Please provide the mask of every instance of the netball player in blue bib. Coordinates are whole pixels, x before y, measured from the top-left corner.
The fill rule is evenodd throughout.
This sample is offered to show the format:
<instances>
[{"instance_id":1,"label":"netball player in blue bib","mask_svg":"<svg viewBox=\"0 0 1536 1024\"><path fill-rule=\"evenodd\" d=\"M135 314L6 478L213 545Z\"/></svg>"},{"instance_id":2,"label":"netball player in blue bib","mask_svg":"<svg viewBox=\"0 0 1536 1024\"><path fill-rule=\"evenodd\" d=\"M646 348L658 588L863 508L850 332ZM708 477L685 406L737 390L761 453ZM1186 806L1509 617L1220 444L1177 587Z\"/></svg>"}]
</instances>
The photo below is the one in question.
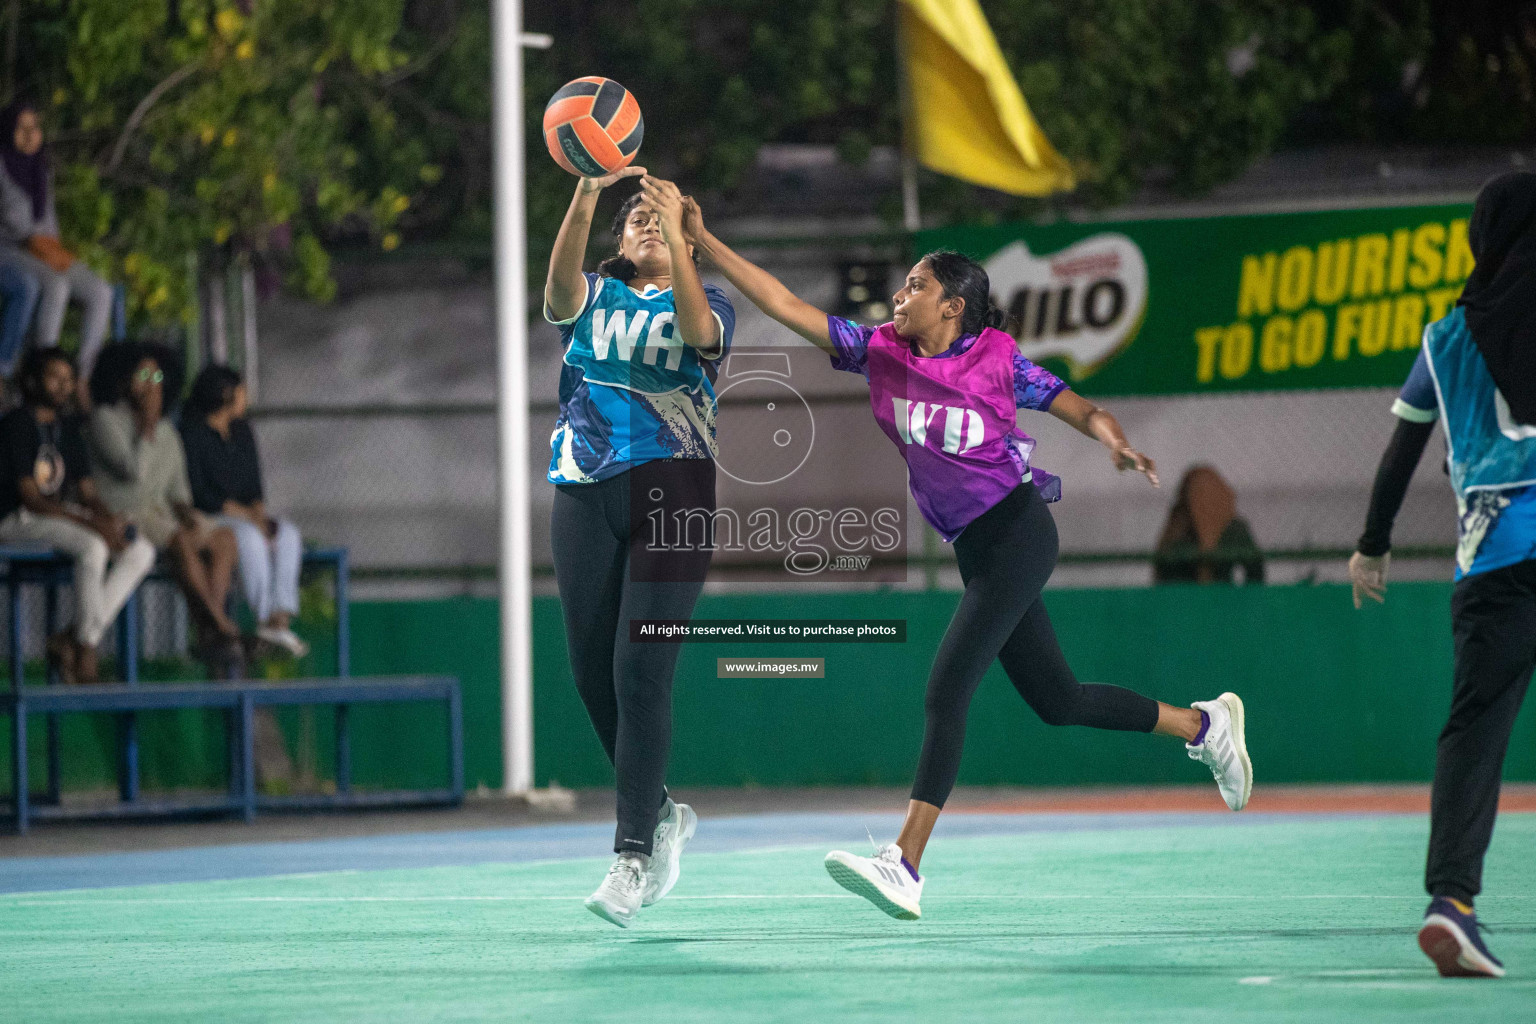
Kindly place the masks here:
<instances>
[{"instance_id":1,"label":"netball player in blue bib","mask_svg":"<svg viewBox=\"0 0 1536 1024\"><path fill-rule=\"evenodd\" d=\"M671 731L671 691L678 650L676 643L632 642L630 620L690 618L711 557L710 537L670 538L671 548L658 545L648 526L658 513L668 522L681 510L714 511L716 437L713 368L730 347L735 312L723 291L703 283L681 227L682 195L668 182L654 199L637 194L623 204L612 226L619 250L593 273L583 273L582 261L600 190L622 178L646 173L632 166L612 176L581 179L553 248L545 291L545 316L561 329L564 354L548 478L556 486L551 543L574 681L617 777L616 861L586 906L614 924L626 928L640 908L664 897L677 879L680 854L697 826L693 810L668 798L664 785Z\"/></svg>"},{"instance_id":2,"label":"netball player in blue bib","mask_svg":"<svg viewBox=\"0 0 1536 1024\"><path fill-rule=\"evenodd\" d=\"M1393 524L1437 420L1442 423L1446 444L1446 474L1456 499L1458 542L1451 615L1454 658L1450 713L1437 744L1425 886L1431 899L1419 932L1419 945L1443 976L1503 977L1506 969L1484 942L1473 901L1482 891L1483 865L1495 828L1505 755L1536 664L1536 173L1513 171L1490 180L1479 193L1470 219L1468 241L1476 263L1454 310L1424 330L1421 351L1392 410L1399 421L1378 469L1364 531L1349 565L1355 607L1365 598L1384 601Z\"/></svg>"}]
</instances>

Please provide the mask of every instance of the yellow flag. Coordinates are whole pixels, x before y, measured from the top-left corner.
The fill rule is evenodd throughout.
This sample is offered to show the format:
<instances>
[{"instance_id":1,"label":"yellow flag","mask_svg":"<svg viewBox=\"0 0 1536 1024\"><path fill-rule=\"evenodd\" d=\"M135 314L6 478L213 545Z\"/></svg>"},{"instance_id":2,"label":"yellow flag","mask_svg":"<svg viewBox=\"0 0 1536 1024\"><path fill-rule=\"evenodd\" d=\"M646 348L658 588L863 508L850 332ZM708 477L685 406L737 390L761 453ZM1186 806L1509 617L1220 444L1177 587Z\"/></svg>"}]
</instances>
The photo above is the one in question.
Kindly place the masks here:
<instances>
[{"instance_id":1,"label":"yellow flag","mask_svg":"<svg viewBox=\"0 0 1536 1024\"><path fill-rule=\"evenodd\" d=\"M919 162L935 171L1011 194L1036 196L1073 188L1076 183L1069 164L1050 144L1034 119L976 0L900 0L908 143Z\"/></svg>"}]
</instances>

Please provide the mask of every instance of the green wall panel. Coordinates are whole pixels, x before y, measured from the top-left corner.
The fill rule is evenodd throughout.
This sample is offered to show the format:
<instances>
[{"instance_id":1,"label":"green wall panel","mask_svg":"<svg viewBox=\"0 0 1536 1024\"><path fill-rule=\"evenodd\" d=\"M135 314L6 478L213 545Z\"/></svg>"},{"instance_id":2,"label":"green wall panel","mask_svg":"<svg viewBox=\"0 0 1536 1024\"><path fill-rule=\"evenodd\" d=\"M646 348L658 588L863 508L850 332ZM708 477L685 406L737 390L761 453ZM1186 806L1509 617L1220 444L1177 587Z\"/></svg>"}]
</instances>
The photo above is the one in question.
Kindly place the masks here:
<instances>
[{"instance_id":1,"label":"green wall panel","mask_svg":"<svg viewBox=\"0 0 1536 1024\"><path fill-rule=\"evenodd\" d=\"M1448 709L1451 663L1448 583L1394 584L1387 606L1354 611L1344 586L1052 590L1046 599L1064 650L1083 681L1115 683L1178 705L1234 689L1248 705L1249 741L1259 783L1424 781L1432 775L1435 737ZM908 785L923 730L923 696L928 668L958 597L957 593L853 593L707 596L695 613L702 618L904 618L909 624L906 644L685 644L676 678L674 745L669 779L677 785ZM961 784L1071 785L1200 782L1204 773L1172 739L1045 726L1024 703L996 666L981 684L970 714ZM465 599L424 602L366 602L353 605L353 663L356 673L441 673L459 676L464 692L467 784L499 787L501 778L497 603ZM572 685L558 601L540 597L533 605L536 780L576 787L612 785L611 772ZM353 710L354 770L358 785L429 786L443 782L446 722L436 708L399 704ZM223 785L223 722L207 712L141 715L145 788ZM110 785L116 727L108 717L65 716L65 784L72 789ZM717 656L825 657L826 679L717 679ZM323 778L333 770L330 712L283 712L290 749L306 751ZM1506 764L1506 778L1536 781L1536 712L1525 709ZM42 772L41 720L33 721L33 771Z\"/></svg>"},{"instance_id":2,"label":"green wall panel","mask_svg":"<svg viewBox=\"0 0 1536 1024\"><path fill-rule=\"evenodd\" d=\"M1047 601L1063 647L1081 680L1119 684L1182 705L1232 688L1244 698L1249 714L1249 742L1259 782L1426 780L1432 776L1435 738L1448 708L1451 653L1447 584L1394 584L1388 605L1355 612L1344 587L1201 588L1050 591ZM909 639L904 645L686 645L678 665L671 781L679 785L908 784L922 736L925 676L958 594L873 594L706 597L695 614L702 618L905 617ZM1203 773L1175 740L1045 726L1024 703L995 665L981 685L971 710L960 783L1046 785L1199 782ZM547 599L536 612L536 776L571 786L611 784L611 775L572 690L555 601ZM826 657L825 680L716 679L715 657L748 654ZM1509 755L1506 777L1536 780L1535 714L1526 709Z\"/></svg>"},{"instance_id":3,"label":"green wall panel","mask_svg":"<svg viewBox=\"0 0 1536 1024\"><path fill-rule=\"evenodd\" d=\"M466 786L501 786L498 612L496 601L459 598L440 601L354 603L352 607L352 672L357 675L392 674L441 674L457 676L462 681ZM354 770L361 783L436 787L445 784L446 718L436 707L427 713L424 705L386 705L354 710Z\"/></svg>"}]
</instances>

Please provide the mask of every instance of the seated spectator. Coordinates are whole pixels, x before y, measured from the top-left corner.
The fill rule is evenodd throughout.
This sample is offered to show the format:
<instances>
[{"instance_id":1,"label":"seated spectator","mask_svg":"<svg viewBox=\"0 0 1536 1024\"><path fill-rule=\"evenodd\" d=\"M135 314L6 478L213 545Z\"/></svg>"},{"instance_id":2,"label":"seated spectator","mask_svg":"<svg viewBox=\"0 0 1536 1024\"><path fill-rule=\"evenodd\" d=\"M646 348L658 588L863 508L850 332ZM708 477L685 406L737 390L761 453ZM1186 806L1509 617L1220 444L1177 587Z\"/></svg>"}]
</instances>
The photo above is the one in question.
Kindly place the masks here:
<instances>
[{"instance_id":1,"label":"seated spectator","mask_svg":"<svg viewBox=\"0 0 1536 1024\"><path fill-rule=\"evenodd\" d=\"M91 415L88 441L101 497L113 511L128 518L156 548L169 554L199 631L203 654L222 659L239 657L239 631L224 608L238 552L233 533L192 509L184 450L176 429L164 419L166 366L173 362L168 353L150 345L114 345L91 385L97 404Z\"/></svg>"},{"instance_id":2,"label":"seated spectator","mask_svg":"<svg viewBox=\"0 0 1536 1024\"><path fill-rule=\"evenodd\" d=\"M1263 583L1265 564L1247 523L1236 514L1236 498L1233 490L1213 467L1196 465L1185 474L1156 550L1154 561L1154 583Z\"/></svg>"},{"instance_id":3,"label":"seated spectator","mask_svg":"<svg viewBox=\"0 0 1536 1024\"><path fill-rule=\"evenodd\" d=\"M256 439L245 416L249 399L240 374L226 366L205 367L195 379L182 416L182 434L194 507L233 531L239 546L239 569L246 600L257 620L257 637L297 658L308 654L308 645L289 628L298 611L302 542L298 529L289 521L271 518L266 511Z\"/></svg>"},{"instance_id":4,"label":"seated spectator","mask_svg":"<svg viewBox=\"0 0 1536 1024\"><path fill-rule=\"evenodd\" d=\"M0 263L0 377L10 378L13 374L37 305L41 288L36 277L17 266Z\"/></svg>"},{"instance_id":5,"label":"seated spectator","mask_svg":"<svg viewBox=\"0 0 1536 1024\"><path fill-rule=\"evenodd\" d=\"M96 683L98 676L97 649L108 627L155 562L154 548L102 501L95 486L76 419L65 414L76 388L71 358L56 349L31 350L22 361L16 383L25 404L0 418L0 541L42 542L73 556L76 611L73 628L49 638L48 656L64 682Z\"/></svg>"},{"instance_id":6,"label":"seated spectator","mask_svg":"<svg viewBox=\"0 0 1536 1024\"><path fill-rule=\"evenodd\" d=\"M88 377L109 329L113 298L111 286L61 245L50 159L45 145L40 110L31 102L17 101L0 110L0 265L13 267L36 279L41 290L37 308L36 341L40 347L55 347L59 342L67 301L73 298L83 309L78 361L82 378Z\"/></svg>"}]
</instances>

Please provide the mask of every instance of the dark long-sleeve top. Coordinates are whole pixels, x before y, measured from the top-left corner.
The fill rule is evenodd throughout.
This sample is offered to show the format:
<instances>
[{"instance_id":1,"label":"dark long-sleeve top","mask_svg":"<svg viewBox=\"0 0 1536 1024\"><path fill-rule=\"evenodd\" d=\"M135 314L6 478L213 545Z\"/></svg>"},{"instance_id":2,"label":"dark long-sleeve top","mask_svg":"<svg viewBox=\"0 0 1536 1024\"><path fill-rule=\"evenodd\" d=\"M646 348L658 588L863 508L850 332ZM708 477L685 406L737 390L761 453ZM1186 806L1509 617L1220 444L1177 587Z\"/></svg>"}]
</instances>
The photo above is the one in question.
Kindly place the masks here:
<instances>
[{"instance_id":1,"label":"dark long-sleeve top","mask_svg":"<svg viewBox=\"0 0 1536 1024\"><path fill-rule=\"evenodd\" d=\"M228 500L247 505L263 499L263 488L258 453L253 431L245 419L231 421L227 440L204 421L183 424L182 433L194 506L205 513L220 514Z\"/></svg>"},{"instance_id":2,"label":"dark long-sleeve top","mask_svg":"<svg viewBox=\"0 0 1536 1024\"><path fill-rule=\"evenodd\" d=\"M1379 465L1373 486L1364 530L1357 544L1357 549L1361 554L1372 557L1382 556L1390 550L1392 527L1434 427L1434 421L1422 422L1400 419Z\"/></svg>"}]
</instances>

